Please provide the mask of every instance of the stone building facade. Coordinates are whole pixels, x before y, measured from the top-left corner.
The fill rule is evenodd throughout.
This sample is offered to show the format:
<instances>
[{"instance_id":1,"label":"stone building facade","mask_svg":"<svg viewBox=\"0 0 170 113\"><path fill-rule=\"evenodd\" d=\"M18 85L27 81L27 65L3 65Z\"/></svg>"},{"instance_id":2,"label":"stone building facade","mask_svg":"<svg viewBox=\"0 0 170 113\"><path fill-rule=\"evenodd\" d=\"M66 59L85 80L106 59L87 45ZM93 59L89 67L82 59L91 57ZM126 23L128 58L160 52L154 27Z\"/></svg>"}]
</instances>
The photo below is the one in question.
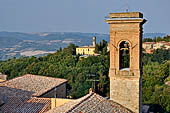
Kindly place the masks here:
<instances>
[{"instance_id":1,"label":"stone building facade","mask_svg":"<svg viewBox=\"0 0 170 113\"><path fill-rule=\"evenodd\" d=\"M94 35L93 40L93 45L91 46L81 46L76 48L76 54L85 55L94 55L95 53L94 54L96 43L96 38Z\"/></svg>"},{"instance_id":2,"label":"stone building facade","mask_svg":"<svg viewBox=\"0 0 170 113\"><path fill-rule=\"evenodd\" d=\"M157 49L163 48L164 49L170 49L170 42L160 41L158 42L144 42L142 45L142 46L145 50L146 53L151 54L152 53Z\"/></svg>"},{"instance_id":3,"label":"stone building facade","mask_svg":"<svg viewBox=\"0 0 170 113\"><path fill-rule=\"evenodd\" d=\"M141 113L142 103L141 96L142 98L142 89L141 91L142 83L142 65L141 61L142 47L142 26L146 21L147 20L143 19L143 15L139 12L128 12L124 13L110 13L109 19L106 20L107 23L110 24L110 67L109 71L110 83L110 99L128 108L136 113Z\"/></svg>"}]
</instances>

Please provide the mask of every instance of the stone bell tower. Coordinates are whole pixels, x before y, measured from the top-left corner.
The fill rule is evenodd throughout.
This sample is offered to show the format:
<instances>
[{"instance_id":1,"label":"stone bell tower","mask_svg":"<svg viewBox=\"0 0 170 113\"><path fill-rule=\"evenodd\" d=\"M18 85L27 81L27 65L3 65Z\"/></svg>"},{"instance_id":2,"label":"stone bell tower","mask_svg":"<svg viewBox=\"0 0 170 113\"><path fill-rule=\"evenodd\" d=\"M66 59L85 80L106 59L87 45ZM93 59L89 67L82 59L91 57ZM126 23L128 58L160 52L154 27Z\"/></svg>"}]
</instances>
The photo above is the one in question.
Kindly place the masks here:
<instances>
[{"instance_id":1,"label":"stone bell tower","mask_svg":"<svg viewBox=\"0 0 170 113\"><path fill-rule=\"evenodd\" d=\"M93 47L97 46L96 45L96 38L97 37L93 36Z\"/></svg>"},{"instance_id":2,"label":"stone bell tower","mask_svg":"<svg viewBox=\"0 0 170 113\"><path fill-rule=\"evenodd\" d=\"M110 25L110 68L109 72L110 82L110 99L128 108L134 112L137 113L141 113L142 107L142 56L141 58L142 50L142 35L143 33L142 26L146 21L147 20L143 19L143 14L139 12L126 12L124 13L110 13L109 17L110 18L105 21Z\"/></svg>"}]
</instances>

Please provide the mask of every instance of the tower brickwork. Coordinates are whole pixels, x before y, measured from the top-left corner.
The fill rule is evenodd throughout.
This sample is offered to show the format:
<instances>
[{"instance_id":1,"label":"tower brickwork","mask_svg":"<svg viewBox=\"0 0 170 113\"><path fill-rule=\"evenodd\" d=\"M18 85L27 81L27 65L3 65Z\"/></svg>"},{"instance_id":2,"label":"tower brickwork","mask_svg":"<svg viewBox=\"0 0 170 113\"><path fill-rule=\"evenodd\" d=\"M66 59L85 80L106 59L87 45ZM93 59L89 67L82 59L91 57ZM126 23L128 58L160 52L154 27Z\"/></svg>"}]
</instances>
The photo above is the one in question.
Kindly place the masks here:
<instances>
[{"instance_id":1,"label":"tower brickwork","mask_svg":"<svg viewBox=\"0 0 170 113\"><path fill-rule=\"evenodd\" d=\"M124 13L110 13L109 19L105 21L110 24L110 67L109 71L110 83L110 99L128 108L136 113L141 113L142 103L142 89L141 91L142 85L142 66L141 62L142 46L142 32L143 34L142 26L146 21L147 20L143 19L143 15L139 12L128 12Z\"/></svg>"}]
</instances>

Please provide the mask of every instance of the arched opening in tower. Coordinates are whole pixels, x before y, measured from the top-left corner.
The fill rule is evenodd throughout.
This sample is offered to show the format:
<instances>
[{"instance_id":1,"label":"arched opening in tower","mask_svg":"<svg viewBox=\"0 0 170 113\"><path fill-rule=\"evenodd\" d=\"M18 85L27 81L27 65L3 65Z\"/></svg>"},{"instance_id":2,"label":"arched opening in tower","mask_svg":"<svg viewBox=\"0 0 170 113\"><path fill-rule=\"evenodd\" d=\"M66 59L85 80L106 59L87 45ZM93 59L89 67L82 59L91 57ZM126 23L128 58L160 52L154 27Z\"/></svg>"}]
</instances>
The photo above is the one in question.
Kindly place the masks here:
<instances>
[{"instance_id":1,"label":"arched opening in tower","mask_svg":"<svg viewBox=\"0 0 170 113\"><path fill-rule=\"evenodd\" d=\"M129 47L129 42L127 41L122 41L119 46L119 56L120 54L119 59L120 57L119 61L120 59L119 63L120 61L119 66L120 64L120 70L124 69L128 69L130 65L130 58L129 60L130 56L129 49L130 45Z\"/></svg>"}]
</instances>

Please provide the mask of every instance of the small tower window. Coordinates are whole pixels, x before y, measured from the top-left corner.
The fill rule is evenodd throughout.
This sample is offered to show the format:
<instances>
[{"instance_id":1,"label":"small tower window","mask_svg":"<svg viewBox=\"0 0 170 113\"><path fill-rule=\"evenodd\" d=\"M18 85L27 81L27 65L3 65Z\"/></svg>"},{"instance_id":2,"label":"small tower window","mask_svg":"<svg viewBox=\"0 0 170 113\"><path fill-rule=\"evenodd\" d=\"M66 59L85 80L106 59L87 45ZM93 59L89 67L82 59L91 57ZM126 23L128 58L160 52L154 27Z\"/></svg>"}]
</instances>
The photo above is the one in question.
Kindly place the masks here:
<instances>
[{"instance_id":1,"label":"small tower window","mask_svg":"<svg viewBox=\"0 0 170 113\"><path fill-rule=\"evenodd\" d=\"M120 69L128 69L130 64L130 61L129 56L130 58L129 49L129 42L127 41L122 41L119 46L120 48L119 52L120 56L120 62L119 60L120 64L118 65L120 65Z\"/></svg>"}]
</instances>

